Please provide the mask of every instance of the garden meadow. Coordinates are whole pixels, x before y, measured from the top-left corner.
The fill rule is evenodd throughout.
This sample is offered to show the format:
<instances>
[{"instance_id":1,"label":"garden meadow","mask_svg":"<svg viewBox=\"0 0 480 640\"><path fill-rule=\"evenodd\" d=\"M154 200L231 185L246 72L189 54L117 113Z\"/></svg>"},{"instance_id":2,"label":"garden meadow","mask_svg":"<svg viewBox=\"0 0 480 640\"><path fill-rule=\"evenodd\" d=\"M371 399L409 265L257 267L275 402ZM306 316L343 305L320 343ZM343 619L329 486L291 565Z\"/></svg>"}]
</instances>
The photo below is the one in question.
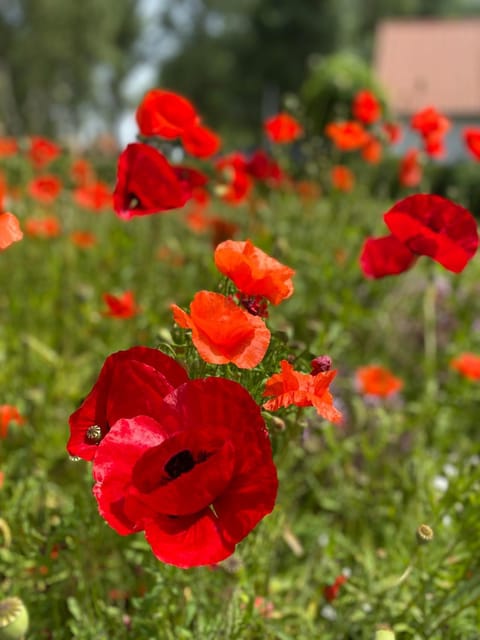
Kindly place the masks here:
<instances>
[{"instance_id":1,"label":"garden meadow","mask_svg":"<svg viewBox=\"0 0 480 640\"><path fill-rule=\"evenodd\" d=\"M401 155L395 150L404 133L371 90L357 92L345 118L330 122L321 136L310 133L300 111L277 113L264 122L265 147L247 152L224 149L221 138L187 98L165 89L151 89L137 107L138 137L121 150L93 149L81 155L43 137L0 138L0 314L0 639L312 640L474 639L480 637L480 453L478 445L478 386L480 382L480 272L477 224L480 208L465 183L445 183L440 194L434 180L450 122L432 105L426 105L408 123L419 144ZM480 178L480 128L462 132L468 168Z\"/></svg>"}]
</instances>

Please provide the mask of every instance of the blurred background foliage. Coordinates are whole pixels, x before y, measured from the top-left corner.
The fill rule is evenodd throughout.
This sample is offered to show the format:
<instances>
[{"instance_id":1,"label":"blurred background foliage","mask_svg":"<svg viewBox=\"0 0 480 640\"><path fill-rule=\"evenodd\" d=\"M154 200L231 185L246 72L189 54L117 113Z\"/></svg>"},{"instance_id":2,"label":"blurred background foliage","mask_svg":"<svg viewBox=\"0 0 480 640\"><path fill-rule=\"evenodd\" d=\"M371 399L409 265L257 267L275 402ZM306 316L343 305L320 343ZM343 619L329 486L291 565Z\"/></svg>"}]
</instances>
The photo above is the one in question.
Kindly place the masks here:
<instances>
[{"instance_id":1,"label":"blurred background foliage","mask_svg":"<svg viewBox=\"0 0 480 640\"><path fill-rule=\"evenodd\" d=\"M96 122L96 129L117 132L121 118L136 105L144 91L153 86L164 86L189 96L204 116L205 121L224 135L227 142L246 145L258 142L261 121L267 115L279 109L286 94L299 93L307 101L325 57L347 50L360 61L350 64L357 70L372 58L376 22L386 17L442 16L453 17L479 14L480 0L301 0L211 0L84 0L80 3L61 0L8 0L0 3L0 133L11 135L33 133L66 137L83 134Z\"/></svg>"}]
</instances>

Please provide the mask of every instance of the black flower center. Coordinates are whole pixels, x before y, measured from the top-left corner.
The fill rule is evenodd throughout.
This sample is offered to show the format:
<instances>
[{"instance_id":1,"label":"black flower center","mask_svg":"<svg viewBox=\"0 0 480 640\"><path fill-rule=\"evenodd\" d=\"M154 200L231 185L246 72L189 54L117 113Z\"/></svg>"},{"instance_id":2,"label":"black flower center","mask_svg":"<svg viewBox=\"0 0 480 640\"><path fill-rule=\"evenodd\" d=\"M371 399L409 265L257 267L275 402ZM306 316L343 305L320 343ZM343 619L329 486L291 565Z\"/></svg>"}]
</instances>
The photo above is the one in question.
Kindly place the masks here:
<instances>
[{"instance_id":1,"label":"black flower center","mask_svg":"<svg viewBox=\"0 0 480 640\"><path fill-rule=\"evenodd\" d=\"M126 197L126 201L129 209L136 209L141 207L141 202L139 197L133 192L129 192Z\"/></svg>"},{"instance_id":2,"label":"black flower center","mask_svg":"<svg viewBox=\"0 0 480 640\"><path fill-rule=\"evenodd\" d=\"M190 450L183 450L171 457L164 467L165 472L173 479L175 479L184 473L186 473L193 469L195 465L195 461Z\"/></svg>"}]
</instances>

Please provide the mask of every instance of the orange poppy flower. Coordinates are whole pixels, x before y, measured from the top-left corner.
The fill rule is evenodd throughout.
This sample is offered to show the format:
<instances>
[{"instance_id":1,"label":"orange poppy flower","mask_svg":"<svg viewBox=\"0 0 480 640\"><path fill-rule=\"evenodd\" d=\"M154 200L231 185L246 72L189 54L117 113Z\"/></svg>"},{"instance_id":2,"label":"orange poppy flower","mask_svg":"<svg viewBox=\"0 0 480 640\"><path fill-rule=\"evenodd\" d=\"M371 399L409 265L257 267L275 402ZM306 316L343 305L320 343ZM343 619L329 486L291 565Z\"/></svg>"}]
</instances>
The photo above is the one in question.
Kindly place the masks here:
<instances>
[{"instance_id":1,"label":"orange poppy flower","mask_svg":"<svg viewBox=\"0 0 480 640\"><path fill-rule=\"evenodd\" d=\"M146 93L137 109L136 118L141 134L145 136L160 136L169 139L173 139L183 134L186 129L193 126L198 116L194 107L187 99L182 96L171 91L160 89L152 89Z\"/></svg>"},{"instance_id":2,"label":"orange poppy flower","mask_svg":"<svg viewBox=\"0 0 480 640\"><path fill-rule=\"evenodd\" d=\"M355 183L355 177L352 171L348 167L341 165L337 165L332 168L331 173L331 177L332 185L337 189L341 191L347 192L351 191L354 187Z\"/></svg>"},{"instance_id":3,"label":"orange poppy flower","mask_svg":"<svg viewBox=\"0 0 480 640\"><path fill-rule=\"evenodd\" d=\"M4 483L4 481L5 475L3 471L0 471L0 489L1 489Z\"/></svg>"},{"instance_id":4,"label":"orange poppy flower","mask_svg":"<svg viewBox=\"0 0 480 640\"><path fill-rule=\"evenodd\" d=\"M23 236L18 219L12 214L8 212L2 212L0 215L0 250L4 250L13 243L21 240Z\"/></svg>"},{"instance_id":5,"label":"orange poppy flower","mask_svg":"<svg viewBox=\"0 0 480 640\"><path fill-rule=\"evenodd\" d=\"M25 221L25 230L26 234L34 237L45 238L51 238L59 236L61 231L60 224L58 220L55 216L51 215L43 218L30 218Z\"/></svg>"},{"instance_id":6,"label":"orange poppy flower","mask_svg":"<svg viewBox=\"0 0 480 640\"><path fill-rule=\"evenodd\" d=\"M291 279L295 271L276 260L252 244L251 240L243 241L226 240L216 247L214 255L215 263L219 271L231 279L239 290L244 294L252 296L263 296L275 305L288 298L293 294L294 287Z\"/></svg>"},{"instance_id":7,"label":"orange poppy flower","mask_svg":"<svg viewBox=\"0 0 480 640\"><path fill-rule=\"evenodd\" d=\"M264 130L268 138L273 142L278 144L289 143L297 139L303 135L303 128L295 118L287 113L281 112L267 119L264 124Z\"/></svg>"},{"instance_id":8,"label":"orange poppy flower","mask_svg":"<svg viewBox=\"0 0 480 640\"><path fill-rule=\"evenodd\" d=\"M399 181L401 185L408 187L414 187L419 185L422 179L423 172L420 164L419 163L419 151L412 148L406 152L400 163L399 172Z\"/></svg>"},{"instance_id":9,"label":"orange poppy flower","mask_svg":"<svg viewBox=\"0 0 480 640\"><path fill-rule=\"evenodd\" d=\"M9 423L14 421L17 425L21 425L25 422L25 418L21 415L16 407L12 405L5 404L0 406L0 437L4 439L7 435Z\"/></svg>"},{"instance_id":10,"label":"orange poppy flower","mask_svg":"<svg viewBox=\"0 0 480 640\"><path fill-rule=\"evenodd\" d=\"M133 317L139 313L141 309L136 303L134 293L129 290L118 296L112 294L106 293L103 294L103 299L108 308L108 309L101 314L107 317L112 317L120 319L127 319Z\"/></svg>"},{"instance_id":11,"label":"orange poppy flower","mask_svg":"<svg viewBox=\"0 0 480 640\"><path fill-rule=\"evenodd\" d=\"M190 316L176 305L171 305L175 322L183 328L192 330L192 340L201 358L212 364L225 364L231 362L240 368L250 369L256 367L262 360L270 343L270 332L260 317L251 315L235 304L232 299L217 293L206 291L201 291L196 293L190 307Z\"/></svg>"},{"instance_id":12,"label":"orange poppy flower","mask_svg":"<svg viewBox=\"0 0 480 640\"><path fill-rule=\"evenodd\" d=\"M355 376L356 384L360 392L366 395L385 397L391 396L403 388L403 381L399 378L395 377L387 368L379 365L368 365L357 369Z\"/></svg>"},{"instance_id":13,"label":"orange poppy flower","mask_svg":"<svg viewBox=\"0 0 480 640\"><path fill-rule=\"evenodd\" d=\"M73 244L80 248L84 248L85 249L90 248L97 243L97 239L95 235L91 232L87 231L78 230L74 231L70 234L70 239Z\"/></svg>"},{"instance_id":14,"label":"orange poppy flower","mask_svg":"<svg viewBox=\"0 0 480 640\"><path fill-rule=\"evenodd\" d=\"M101 181L95 181L74 190L73 195L75 202L81 206L97 212L105 208L112 208L113 204L113 198L112 191L107 184Z\"/></svg>"},{"instance_id":15,"label":"orange poppy flower","mask_svg":"<svg viewBox=\"0 0 480 640\"><path fill-rule=\"evenodd\" d=\"M18 144L15 138L9 137L0 137L0 157L8 157L14 155L18 152Z\"/></svg>"},{"instance_id":16,"label":"orange poppy flower","mask_svg":"<svg viewBox=\"0 0 480 640\"><path fill-rule=\"evenodd\" d=\"M351 151L359 149L365 145L369 140L369 135L360 123L353 121L346 121L342 122L337 122L328 124L325 130L326 135L330 138L336 147L340 150L347 151Z\"/></svg>"},{"instance_id":17,"label":"orange poppy flower","mask_svg":"<svg viewBox=\"0 0 480 640\"><path fill-rule=\"evenodd\" d=\"M320 416L334 423L340 423L343 417L340 411L333 406L333 398L329 390L329 386L336 375L336 370L323 371L313 375L295 371L288 361L284 360L280 361L281 372L273 375L267 380L263 396L274 396L263 405L264 409L275 411L282 407L287 407L293 405L301 407L308 406L314 406Z\"/></svg>"},{"instance_id":18,"label":"orange poppy flower","mask_svg":"<svg viewBox=\"0 0 480 640\"><path fill-rule=\"evenodd\" d=\"M73 161L70 171L71 178L77 186L84 186L95 180L95 172L90 162L83 158L78 158Z\"/></svg>"},{"instance_id":19,"label":"orange poppy flower","mask_svg":"<svg viewBox=\"0 0 480 640\"><path fill-rule=\"evenodd\" d=\"M36 136L30 137L30 147L28 154L30 160L36 169L41 169L50 163L60 155L61 151L58 145L46 138Z\"/></svg>"},{"instance_id":20,"label":"orange poppy flower","mask_svg":"<svg viewBox=\"0 0 480 640\"><path fill-rule=\"evenodd\" d=\"M382 155L382 145L374 136L370 136L368 141L361 149L361 155L363 159L367 162L371 164L376 164L381 161Z\"/></svg>"},{"instance_id":21,"label":"orange poppy flower","mask_svg":"<svg viewBox=\"0 0 480 640\"><path fill-rule=\"evenodd\" d=\"M32 179L28 184L28 191L29 195L38 201L47 204L53 203L58 196L62 187L61 181L55 175L45 175Z\"/></svg>"},{"instance_id":22,"label":"orange poppy flower","mask_svg":"<svg viewBox=\"0 0 480 640\"><path fill-rule=\"evenodd\" d=\"M450 367L458 372L465 377L471 380L480 380L480 356L470 352L465 352L452 359L450 363Z\"/></svg>"}]
</instances>

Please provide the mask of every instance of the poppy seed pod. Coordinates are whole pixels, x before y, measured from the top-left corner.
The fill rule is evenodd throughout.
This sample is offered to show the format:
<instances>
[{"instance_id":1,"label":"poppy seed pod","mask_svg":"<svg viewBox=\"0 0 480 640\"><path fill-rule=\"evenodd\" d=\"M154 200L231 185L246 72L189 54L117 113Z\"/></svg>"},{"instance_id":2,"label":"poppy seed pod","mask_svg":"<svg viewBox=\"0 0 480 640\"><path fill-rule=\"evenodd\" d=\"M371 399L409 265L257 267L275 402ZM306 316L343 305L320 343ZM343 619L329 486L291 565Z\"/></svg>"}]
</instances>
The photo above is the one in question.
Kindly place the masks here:
<instances>
[{"instance_id":1,"label":"poppy seed pod","mask_svg":"<svg viewBox=\"0 0 480 640\"><path fill-rule=\"evenodd\" d=\"M0 640L22 640L27 632L29 623L28 612L22 600L16 597L11 597L0 601Z\"/></svg>"}]
</instances>

